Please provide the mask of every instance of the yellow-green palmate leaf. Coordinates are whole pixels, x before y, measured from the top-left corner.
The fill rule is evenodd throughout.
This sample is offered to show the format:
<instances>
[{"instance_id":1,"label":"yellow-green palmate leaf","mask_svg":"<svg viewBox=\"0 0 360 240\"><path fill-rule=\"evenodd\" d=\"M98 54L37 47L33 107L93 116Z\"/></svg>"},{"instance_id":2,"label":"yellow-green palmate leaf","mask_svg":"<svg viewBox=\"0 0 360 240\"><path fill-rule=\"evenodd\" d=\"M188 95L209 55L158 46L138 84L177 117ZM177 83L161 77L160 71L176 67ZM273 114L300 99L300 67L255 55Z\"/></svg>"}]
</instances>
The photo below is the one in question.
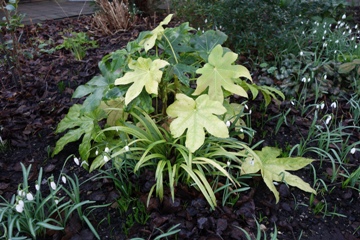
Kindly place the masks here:
<instances>
[{"instance_id":1,"label":"yellow-green palmate leaf","mask_svg":"<svg viewBox=\"0 0 360 240\"><path fill-rule=\"evenodd\" d=\"M150 49L154 47L156 40L161 38L164 31L163 25L167 25L170 22L173 15L174 14L170 14L161 22L160 23L156 28L152 30L149 36L142 41L141 40L140 45L144 44L143 45L146 52Z\"/></svg>"},{"instance_id":2,"label":"yellow-green palmate leaf","mask_svg":"<svg viewBox=\"0 0 360 240\"><path fill-rule=\"evenodd\" d=\"M311 163L314 160L310 159L301 157L293 157L277 158L281 154L281 150L273 147L265 147L260 151L253 151L256 153L252 156L246 158L242 165L242 174L247 174L256 173L260 171L266 185L272 191L275 196L277 203L279 200L279 193L275 187L274 182L284 182L289 185L297 187L304 191L309 192L316 194L316 191L307 183L303 181L300 177L293 175L285 170L290 170L295 171L300 169Z\"/></svg>"},{"instance_id":3,"label":"yellow-green palmate leaf","mask_svg":"<svg viewBox=\"0 0 360 240\"><path fill-rule=\"evenodd\" d=\"M158 94L158 86L161 80L163 72L159 69L164 67L169 64L168 62L163 60L157 59L153 61L151 59L139 57L137 61L133 61L129 63L128 67L135 71L128 72L122 77L115 80L115 85L125 85L130 83L134 83L130 87L126 93L125 98L125 104L127 105L140 94L144 87L147 93L152 94Z\"/></svg>"},{"instance_id":4,"label":"yellow-green palmate leaf","mask_svg":"<svg viewBox=\"0 0 360 240\"><path fill-rule=\"evenodd\" d=\"M195 100L183 94L176 94L176 101L167 108L168 117L177 118L170 123L170 133L176 138L181 136L185 131L187 129L185 146L192 152L194 152L204 143L205 137L204 128L211 134L217 137L224 138L229 137L228 129L225 123L219 119L216 115L220 115L225 113L226 109L220 102L216 101L210 100L209 96L205 94L200 96Z\"/></svg>"},{"instance_id":5,"label":"yellow-green palmate leaf","mask_svg":"<svg viewBox=\"0 0 360 240\"><path fill-rule=\"evenodd\" d=\"M248 70L244 66L238 65L232 65L236 60L238 55L230 51L223 54L223 48L221 45L217 45L211 52L209 56L208 61L204 66L195 72L199 74L203 74L197 79L197 86L193 95L198 95L205 91L208 87L208 94L211 100L218 101L222 103L224 99L223 88L230 92L244 97L248 97L246 91L240 86L234 83L234 79L236 79L240 77L244 77L250 80L252 79Z\"/></svg>"}]
</instances>

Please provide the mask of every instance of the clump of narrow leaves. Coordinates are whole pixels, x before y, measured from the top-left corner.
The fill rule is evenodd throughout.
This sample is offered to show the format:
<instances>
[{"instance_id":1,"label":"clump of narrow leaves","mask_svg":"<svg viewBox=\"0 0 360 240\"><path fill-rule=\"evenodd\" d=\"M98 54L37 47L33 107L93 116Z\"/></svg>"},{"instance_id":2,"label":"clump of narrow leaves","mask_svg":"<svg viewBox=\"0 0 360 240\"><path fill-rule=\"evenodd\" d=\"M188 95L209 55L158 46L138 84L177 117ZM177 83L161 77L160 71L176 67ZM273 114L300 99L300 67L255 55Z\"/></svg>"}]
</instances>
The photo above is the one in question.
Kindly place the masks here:
<instances>
[{"instance_id":1,"label":"clump of narrow leaves","mask_svg":"<svg viewBox=\"0 0 360 240\"><path fill-rule=\"evenodd\" d=\"M126 48L111 53L103 58L99 65L101 73L86 84L78 87L73 96L77 98L88 96L82 105L74 105L59 125L56 132L68 131L57 143L53 154L57 154L67 144L82 139L79 149L80 156L92 172L111 161L115 167L130 159L136 164L133 168L136 174L146 168L154 171L156 182L150 190L149 200L153 192L162 200L165 186L169 187L173 199L175 187L179 181L196 186L202 193L212 208L217 205L213 187L206 176L228 178L236 186L241 186L227 169L228 162L233 162L239 171L250 155L259 160L259 156L247 144L229 136L244 136L234 130L245 127L241 118L244 114L244 106L249 90L254 99L260 91L264 97L265 105L269 104L272 98L284 98L284 94L273 88L254 85L249 72L244 66L235 64L238 55L222 45L228 37L220 31L198 32L185 23L173 28L164 28L170 21L173 15L169 15L154 30L142 32L137 39L127 44ZM240 102L234 103L229 98L235 94L240 97ZM314 191L299 185L295 185L306 191Z\"/></svg>"}]
</instances>

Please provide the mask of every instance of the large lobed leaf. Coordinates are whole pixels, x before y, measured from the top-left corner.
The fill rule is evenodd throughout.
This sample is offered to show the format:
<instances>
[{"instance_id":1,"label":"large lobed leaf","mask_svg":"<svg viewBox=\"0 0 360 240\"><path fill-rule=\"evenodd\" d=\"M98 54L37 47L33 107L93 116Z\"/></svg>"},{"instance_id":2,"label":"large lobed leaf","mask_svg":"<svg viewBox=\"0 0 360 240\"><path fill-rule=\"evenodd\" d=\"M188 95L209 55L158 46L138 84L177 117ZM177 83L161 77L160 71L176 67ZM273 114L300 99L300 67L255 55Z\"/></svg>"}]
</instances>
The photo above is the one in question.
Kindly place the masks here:
<instances>
[{"instance_id":1,"label":"large lobed leaf","mask_svg":"<svg viewBox=\"0 0 360 240\"><path fill-rule=\"evenodd\" d=\"M218 101L222 103L224 99L223 88L230 92L244 97L248 97L246 91L240 86L234 83L234 79L241 77L247 78L251 80L251 77L249 72L244 66L231 64L236 60L238 55L232 52L227 52L223 55L223 48L221 45L217 45L211 52L209 56L208 61L204 66L196 71L196 73L202 74L197 80L197 86L193 95L198 95L205 91L208 87L208 94L211 100Z\"/></svg>"},{"instance_id":2,"label":"large lobed leaf","mask_svg":"<svg viewBox=\"0 0 360 240\"><path fill-rule=\"evenodd\" d=\"M192 152L194 152L204 143L205 137L204 128L211 134L217 137L224 138L230 137L225 123L219 119L216 115L220 115L226 113L226 108L219 102L210 100L209 96L205 94L200 96L195 100L183 94L176 94L176 101L167 108L167 113L171 118L177 118L170 123L170 131L175 138L180 137L184 132L187 129L185 146Z\"/></svg>"},{"instance_id":3,"label":"large lobed leaf","mask_svg":"<svg viewBox=\"0 0 360 240\"><path fill-rule=\"evenodd\" d=\"M161 80L163 72L159 69L164 67L170 63L164 60L157 59L153 61L148 58L144 58L140 57L135 61L129 63L129 68L135 71L128 72L122 77L115 80L115 85L125 85L131 83L133 83L128 90L125 96L125 104L127 105L140 94L144 87L146 91L150 94L158 94L158 86Z\"/></svg>"},{"instance_id":4,"label":"large lobed leaf","mask_svg":"<svg viewBox=\"0 0 360 240\"><path fill-rule=\"evenodd\" d=\"M260 151L253 151L257 154L255 156L249 157L242 163L242 174L247 174L256 173L260 170L265 183L275 196L277 203L279 200L279 193L275 187L274 181L279 182L284 182L289 185L297 187L304 191L309 192L316 194L316 192L309 184L305 182L300 178L287 172L286 170L290 170L295 171L300 169L311 163L314 160L310 159L301 157L295 157L277 158L281 154L281 150L273 147L265 147Z\"/></svg>"}]
</instances>

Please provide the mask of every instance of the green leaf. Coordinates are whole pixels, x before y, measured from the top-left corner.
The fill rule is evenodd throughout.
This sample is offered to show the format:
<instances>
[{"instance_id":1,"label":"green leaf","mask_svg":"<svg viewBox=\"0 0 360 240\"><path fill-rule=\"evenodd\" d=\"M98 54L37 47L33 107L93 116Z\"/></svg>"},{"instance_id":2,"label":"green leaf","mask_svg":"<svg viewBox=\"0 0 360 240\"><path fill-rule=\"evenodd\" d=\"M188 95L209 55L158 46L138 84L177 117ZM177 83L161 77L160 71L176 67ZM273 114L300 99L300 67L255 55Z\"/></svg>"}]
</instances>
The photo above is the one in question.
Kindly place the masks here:
<instances>
[{"instance_id":1,"label":"green leaf","mask_svg":"<svg viewBox=\"0 0 360 240\"><path fill-rule=\"evenodd\" d=\"M220 31L209 30L200 36L195 36L195 42L194 46L200 57L205 61L207 61L209 55L215 46L223 44L227 39L227 35L224 33Z\"/></svg>"},{"instance_id":2,"label":"green leaf","mask_svg":"<svg viewBox=\"0 0 360 240\"><path fill-rule=\"evenodd\" d=\"M200 95L195 101L191 98L183 94L176 94L176 101L167 108L167 113L171 118L177 118L170 123L170 131L175 138L180 137L184 132L187 129L185 146L192 152L194 152L204 143L205 137L204 128L211 134L217 137L226 138L229 136L228 130L225 123L219 119L216 115L224 114L226 111L225 107L219 102L210 100L209 95Z\"/></svg>"},{"instance_id":3,"label":"green leaf","mask_svg":"<svg viewBox=\"0 0 360 240\"><path fill-rule=\"evenodd\" d=\"M265 183L275 196L277 203L279 200L279 193L274 185L274 181L279 182L284 182L289 185L297 187L304 191L309 192L316 194L316 192L309 184L305 182L300 178L287 172L286 170L290 170L295 171L305 167L305 166L309 164L314 160L310 159L301 157L296 157L276 158L281 154L281 150L276 148L270 147L265 147L260 151L254 151L255 155L246 158L242 164L242 168L241 173L246 174L256 173L260 170Z\"/></svg>"},{"instance_id":4,"label":"green leaf","mask_svg":"<svg viewBox=\"0 0 360 240\"><path fill-rule=\"evenodd\" d=\"M84 85L80 85L80 86L76 88L75 92L74 92L72 97L75 98L80 98L89 94L95 91L96 90L96 86Z\"/></svg>"},{"instance_id":5,"label":"green leaf","mask_svg":"<svg viewBox=\"0 0 360 240\"><path fill-rule=\"evenodd\" d=\"M339 66L338 72L341 74L345 74L350 72L355 68L356 64L352 62L347 62L349 63L344 63Z\"/></svg>"},{"instance_id":6,"label":"green leaf","mask_svg":"<svg viewBox=\"0 0 360 240\"><path fill-rule=\"evenodd\" d=\"M174 73L184 85L189 86L189 83L190 81L186 73L194 73L196 69L195 67L187 65L181 63L175 64L177 65L172 66Z\"/></svg>"},{"instance_id":7,"label":"green leaf","mask_svg":"<svg viewBox=\"0 0 360 240\"><path fill-rule=\"evenodd\" d=\"M173 15L174 14L170 14L154 29L151 32L144 40L140 42L140 46L142 43L146 52L150 49L154 47L156 40L161 38L164 31L163 25L167 25L170 22Z\"/></svg>"},{"instance_id":8,"label":"green leaf","mask_svg":"<svg viewBox=\"0 0 360 240\"><path fill-rule=\"evenodd\" d=\"M91 141L100 141L105 138L104 134L97 135L101 130L98 122L107 116L106 115L103 110L99 109L89 113L82 114L80 110L82 106L75 103L69 110L68 114L61 121L57 126L56 133L60 133L69 130L65 135L60 138L57 142L52 155L53 156L60 152L64 148L66 144L77 141L84 135L82 142L79 146L80 155L83 160L87 160L89 156L89 152L91 144Z\"/></svg>"},{"instance_id":9,"label":"green leaf","mask_svg":"<svg viewBox=\"0 0 360 240\"><path fill-rule=\"evenodd\" d=\"M98 108L101 102L103 96L106 89L106 87L98 87L94 92L89 95L83 103L81 110L82 114L84 112L91 112Z\"/></svg>"},{"instance_id":10,"label":"green leaf","mask_svg":"<svg viewBox=\"0 0 360 240\"><path fill-rule=\"evenodd\" d=\"M129 68L135 71L128 72L122 77L115 80L115 85L125 85L131 83L133 83L128 90L125 97L125 104L127 105L140 94L143 88L150 94L158 94L158 86L161 80L163 72L159 69L164 67L170 63L163 60L157 59L153 61L151 59L139 57L137 60L129 63Z\"/></svg>"},{"instance_id":11,"label":"green leaf","mask_svg":"<svg viewBox=\"0 0 360 240\"><path fill-rule=\"evenodd\" d=\"M209 56L208 63L205 64L204 67L197 70L196 73L202 74L197 80L197 86L193 95L198 95L205 91L208 86L208 94L211 100L218 101L222 103L224 99L223 88L228 91L244 97L248 96L245 90L241 86L234 84L234 78L245 77L251 80L250 72L243 66L239 65L231 65L236 60L238 55L232 52L228 52L223 55L223 49L221 45L217 45L212 51Z\"/></svg>"}]
</instances>

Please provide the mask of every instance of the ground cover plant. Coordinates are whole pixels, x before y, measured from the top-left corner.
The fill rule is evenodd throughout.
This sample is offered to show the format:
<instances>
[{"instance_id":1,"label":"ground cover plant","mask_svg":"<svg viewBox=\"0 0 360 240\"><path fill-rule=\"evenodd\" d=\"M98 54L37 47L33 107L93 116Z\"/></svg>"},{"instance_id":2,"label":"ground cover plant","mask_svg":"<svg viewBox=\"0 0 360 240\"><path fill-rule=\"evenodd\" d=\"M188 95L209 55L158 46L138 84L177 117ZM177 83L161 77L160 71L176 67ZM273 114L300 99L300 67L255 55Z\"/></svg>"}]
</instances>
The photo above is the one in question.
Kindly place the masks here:
<instances>
[{"instance_id":1,"label":"ground cover plant","mask_svg":"<svg viewBox=\"0 0 360 240\"><path fill-rule=\"evenodd\" d=\"M44 233L54 239L62 235L72 237L110 239L146 238L193 239L209 238L244 239L267 237L273 239L318 239L322 238L355 239L359 236L359 116L356 43L356 24L349 21L352 17L350 11L331 15L333 21L318 16L299 28L298 36L309 37L309 45L302 45L291 55L286 51L272 59L262 59L257 64L245 55L238 55L224 46L227 34L214 30L197 30L185 23L172 24L169 17L164 16L148 29L144 29L151 21L147 21L133 32L120 32L108 38L96 32L89 32L89 37L97 41L99 48L87 49L83 61L78 61L66 50L49 51L62 41L62 36L54 34L51 40L42 38L41 31L51 32L63 24L68 30L69 22L74 32L84 32L87 25L70 19L36 26L29 26L27 31L38 34L36 42L47 42L47 46L26 45L23 51L46 50L31 56L30 63L44 61L45 65L27 64L24 81L29 90L20 91L8 84L12 78L2 78L7 88L2 91L2 120L1 192L11 211L20 214L17 210L29 203L27 197L17 191L23 171L27 173L32 193L42 165L46 177L42 184L52 184L45 181L52 175L61 181L61 174L79 177L79 194L81 201L96 202L87 214L72 214L57 234ZM33 165L31 172L21 167L20 162ZM226 79L218 85L209 84L215 80ZM19 120L30 115L31 122ZM106 211L95 206L106 204ZM85 17L83 22L87 24L92 17ZM280 90L288 96L284 102ZM10 202L15 193L18 201ZM315 36L312 32L327 31ZM53 136L56 126L59 136ZM64 159L71 160L63 167ZM29 148L31 152L24 150L21 146ZM34 103L28 95L34 96Z\"/></svg>"}]
</instances>

